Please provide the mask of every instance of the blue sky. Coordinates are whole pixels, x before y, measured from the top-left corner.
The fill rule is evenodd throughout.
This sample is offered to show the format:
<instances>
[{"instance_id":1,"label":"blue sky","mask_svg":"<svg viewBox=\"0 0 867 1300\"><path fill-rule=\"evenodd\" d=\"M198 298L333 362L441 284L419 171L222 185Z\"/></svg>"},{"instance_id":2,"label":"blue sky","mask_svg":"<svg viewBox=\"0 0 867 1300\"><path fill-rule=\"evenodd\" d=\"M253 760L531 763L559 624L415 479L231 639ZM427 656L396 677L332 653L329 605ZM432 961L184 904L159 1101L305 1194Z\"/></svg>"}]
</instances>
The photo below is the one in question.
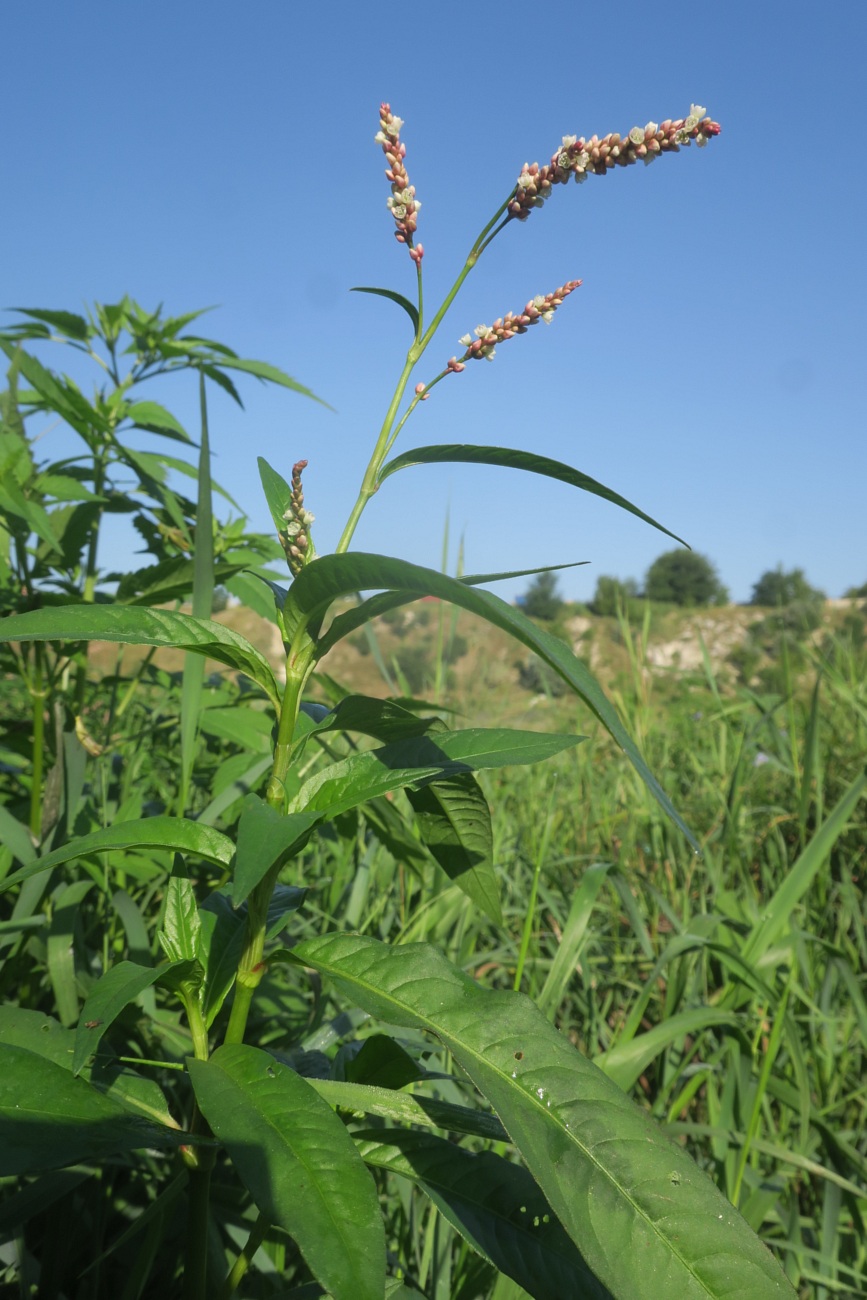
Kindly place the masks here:
<instances>
[{"instance_id":1,"label":"blue sky","mask_svg":"<svg viewBox=\"0 0 867 1300\"><path fill-rule=\"evenodd\" d=\"M245 355L274 362L326 399L336 411L248 380L243 413L215 394L210 415L217 473L259 528L269 526L254 462L260 453L287 476L294 460L308 458L305 489L320 553L338 540L409 343L407 317L389 302L347 292L354 285L382 285L412 294L415 270L394 238L376 133L381 99L403 118L409 175L418 190L428 312L449 288L474 237L505 197L524 161L546 162L564 134L600 134L686 114L692 101L706 106L724 130L710 145L563 189L525 224L512 223L480 260L418 369L429 380L456 351L459 336L573 277L584 282L554 318L439 386L408 422L397 450L444 440L521 446L566 461L623 494L714 561L736 600L744 600L765 568L798 566L831 596L867 580L865 336L867 195L861 153L867 6L855 0L820 9L797 0L659 9L640 4L512 3L458 9L427 3L385 10L356 4L101 2L43 3L4 8L2 97L5 114L2 305L72 309L127 294L175 313L218 303L204 331ZM587 559L560 581L565 596L589 599L600 574L641 577L668 539L608 504L564 486L506 470L454 466L410 470L389 480L363 517L354 545L438 567L447 510L454 549L464 534L467 570L479 572ZM152 391L196 430L195 381ZM62 455L64 432L45 436L45 455ZM106 566L138 543L118 534ZM527 584L501 584L507 599Z\"/></svg>"}]
</instances>

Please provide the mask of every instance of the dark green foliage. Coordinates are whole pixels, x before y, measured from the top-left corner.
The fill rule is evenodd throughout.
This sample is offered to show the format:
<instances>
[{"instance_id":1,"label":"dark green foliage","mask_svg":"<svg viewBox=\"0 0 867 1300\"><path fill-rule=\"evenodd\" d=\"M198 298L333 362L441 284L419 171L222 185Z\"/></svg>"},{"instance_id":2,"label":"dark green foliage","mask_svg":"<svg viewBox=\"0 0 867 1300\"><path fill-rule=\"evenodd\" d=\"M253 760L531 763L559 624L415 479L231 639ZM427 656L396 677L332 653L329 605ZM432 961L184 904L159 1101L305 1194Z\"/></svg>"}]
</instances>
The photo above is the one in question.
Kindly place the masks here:
<instances>
[{"instance_id":1,"label":"dark green foliage","mask_svg":"<svg viewBox=\"0 0 867 1300\"><path fill-rule=\"evenodd\" d=\"M593 599L589 607L593 614L600 616L615 617L620 612L626 612L630 602L638 596L638 583L632 578L622 579L604 575L598 578Z\"/></svg>"},{"instance_id":2,"label":"dark green foliage","mask_svg":"<svg viewBox=\"0 0 867 1300\"><path fill-rule=\"evenodd\" d=\"M562 608L563 602L558 593L558 581L556 575L550 572L542 572L535 577L528 588L524 598L523 607L524 611L529 617L548 622L555 621Z\"/></svg>"},{"instance_id":3,"label":"dark green foliage","mask_svg":"<svg viewBox=\"0 0 867 1300\"><path fill-rule=\"evenodd\" d=\"M729 594L721 583L713 565L707 558L695 552L684 550L673 550L660 555L649 568L645 579L644 594L648 600L689 607L724 604Z\"/></svg>"},{"instance_id":4,"label":"dark green foliage","mask_svg":"<svg viewBox=\"0 0 867 1300\"><path fill-rule=\"evenodd\" d=\"M750 601L751 605L775 608L797 604L802 606L814 603L821 603L825 598L823 593L809 584L802 568L784 571L780 565L777 569L765 571L754 585Z\"/></svg>"}]
</instances>

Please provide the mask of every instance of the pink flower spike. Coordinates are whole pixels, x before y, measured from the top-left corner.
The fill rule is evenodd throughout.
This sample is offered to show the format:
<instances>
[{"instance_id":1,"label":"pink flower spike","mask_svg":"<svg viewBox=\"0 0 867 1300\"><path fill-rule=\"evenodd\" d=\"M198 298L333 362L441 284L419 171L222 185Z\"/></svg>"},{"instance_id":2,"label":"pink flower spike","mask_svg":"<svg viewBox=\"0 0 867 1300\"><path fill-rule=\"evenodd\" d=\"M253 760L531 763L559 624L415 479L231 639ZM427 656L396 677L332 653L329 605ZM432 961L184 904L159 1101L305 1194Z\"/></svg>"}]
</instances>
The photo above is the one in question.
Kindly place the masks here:
<instances>
[{"instance_id":1,"label":"pink flower spike","mask_svg":"<svg viewBox=\"0 0 867 1300\"><path fill-rule=\"evenodd\" d=\"M586 139L573 136L564 136L560 148L555 151L549 163L542 166L525 163L517 180L514 193L508 207L508 218L526 221L534 207L540 207L553 191L553 185L567 183L571 175L579 182L583 182L588 174L603 174L617 166L627 166L640 160L648 165L664 152L679 152L680 147L695 142L698 147L704 147L712 137L720 134L721 125L708 117L704 108L693 104L687 117L683 119L669 119L659 124L649 121L644 128L634 127L624 135L612 133L600 139L596 134Z\"/></svg>"},{"instance_id":2,"label":"pink flower spike","mask_svg":"<svg viewBox=\"0 0 867 1300\"><path fill-rule=\"evenodd\" d=\"M400 132L404 121L392 113L390 105L385 102L380 105L380 130L374 138L381 146L389 165L385 173L391 185L391 196L387 201L396 225L395 234L398 242L409 244L410 254L418 266L423 252L416 256L412 244L412 237L417 228L418 213L421 203L415 199L415 187L411 185L403 160L406 154L406 147L400 140Z\"/></svg>"}]
</instances>

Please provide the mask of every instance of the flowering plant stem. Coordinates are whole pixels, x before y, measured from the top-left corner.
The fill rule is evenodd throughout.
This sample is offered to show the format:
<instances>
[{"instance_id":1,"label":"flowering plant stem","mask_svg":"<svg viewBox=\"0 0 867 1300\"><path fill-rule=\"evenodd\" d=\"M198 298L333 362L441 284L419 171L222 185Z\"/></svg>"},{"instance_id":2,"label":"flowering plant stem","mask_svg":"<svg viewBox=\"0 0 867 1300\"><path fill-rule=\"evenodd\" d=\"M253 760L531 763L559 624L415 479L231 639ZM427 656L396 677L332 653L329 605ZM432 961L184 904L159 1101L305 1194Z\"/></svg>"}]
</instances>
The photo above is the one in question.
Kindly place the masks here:
<instances>
[{"instance_id":1,"label":"flowering plant stem","mask_svg":"<svg viewBox=\"0 0 867 1300\"><path fill-rule=\"evenodd\" d=\"M458 275L428 327L423 333L423 312L422 265L417 262L418 290L418 325L414 342L410 348L363 479L359 493L335 550L337 554L347 551L364 509L378 489L378 477L385 459L395 440L422 395L417 394L396 426L395 421L410 378L415 367L433 338L453 301L484 250L510 218L494 229L500 219L507 210L514 193L514 188L477 237Z\"/></svg>"}]
</instances>

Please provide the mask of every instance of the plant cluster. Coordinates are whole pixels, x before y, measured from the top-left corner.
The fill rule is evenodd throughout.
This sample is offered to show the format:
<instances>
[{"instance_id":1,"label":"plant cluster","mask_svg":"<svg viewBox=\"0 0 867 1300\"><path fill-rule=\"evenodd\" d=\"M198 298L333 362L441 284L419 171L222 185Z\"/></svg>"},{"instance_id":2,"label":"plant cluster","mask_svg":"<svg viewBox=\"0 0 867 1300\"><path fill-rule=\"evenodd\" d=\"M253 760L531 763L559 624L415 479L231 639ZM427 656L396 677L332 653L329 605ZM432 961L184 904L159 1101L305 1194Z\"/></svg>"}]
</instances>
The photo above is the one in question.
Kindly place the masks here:
<instances>
[{"instance_id":1,"label":"plant cluster","mask_svg":"<svg viewBox=\"0 0 867 1300\"><path fill-rule=\"evenodd\" d=\"M479 774L574 755L583 736L457 725L443 706L349 694L320 667L329 650L379 617L429 595L473 613L518 641L570 687L629 761L659 836L678 835L698 847L619 713L579 657L481 585L523 573L451 577L401 559L350 550L361 514L394 474L414 465L445 462L510 467L562 480L662 527L608 487L535 451L444 443L391 455L405 422L439 382L556 313L578 286L573 280L461 338L461 348L429 382L411 382L449 306L492 239L542 205L561 184L709 142L720 128L696 105L687 117L601 138L567 136L546 166L527 165L471 248L444 302L426 321L418 201L407 168L401 120L383 103L377 140L386 155L390 214L416 273L415 297L365 286L397 303L411 321L411 341L336 552L316 554L299 459L288 477L259 461L275 539L213 522L206 392L209 381L234 394L234 370L313 396L280 371L184 331L194 317L165 320L126 301L88 317L36 310L0 338L10 364L2 427L3 666L27 705L30 736L16 718L4 743L1 889L11 904L0 923L0 1177L21 1180L1 1209L13 1243L0 1257L9 1282L71 1293L84 1273L93 1294L149 1295L330 1294L341 1300L423 1295L504 1296L513 1284L535 1297L790 1296L794 1289L758 1234L768 1196L753 1164L771 1063L792 1047L789 980L779 998L762 966L790 932L791 911L859 804L865 777L847 787L751 929L739 953L726 947L723 920L698 914L672 941L679 953L705 947L730 978L718 1005L684 1009L676 1031L731 1030L719 1055L705 1061L684 1045L666 1094L677 1116L707 1087L711 1150L732 1115L746 1123L742 1147L700 1167L625 1090L660 1053L643 1018L671 953L650 969L629 1015L624 1047L591 1060L550 1020L570 980L602 871L585 872L567 936L535 1001L526 995L543 857L554 825L534 818L533 875L523 898L495 861L495 822ZM177 368L198 372L202 415L197 465L131 451L122 432L133 426L189 443L189 436L165 410L130 397L141 383ZM272 617L284 647L284 680L249 639L210 617L216 582ZM99 570L101 521L113 507L129 512L155 563L129 576ZM500 935L516 902L522 918L509 988L490 978L496 946L484 964L460 946L471 917ZM49 342L78 349L102 369L103 380L89 400L71 380L43 366L33 349ZM27 424L56 414L84 445L43 466ZM765 1003L759 1083L737 1017L757 997ZM115 672L91 679L85 645L94 641L120 646ZM154 660L157 647L183 656L178 678ZM171 488L169 471L195 479L195 502ZM150 647L128 670L123 646ZM233 675L206 677L207 659Z\"/></svg>"}]
</instances>

